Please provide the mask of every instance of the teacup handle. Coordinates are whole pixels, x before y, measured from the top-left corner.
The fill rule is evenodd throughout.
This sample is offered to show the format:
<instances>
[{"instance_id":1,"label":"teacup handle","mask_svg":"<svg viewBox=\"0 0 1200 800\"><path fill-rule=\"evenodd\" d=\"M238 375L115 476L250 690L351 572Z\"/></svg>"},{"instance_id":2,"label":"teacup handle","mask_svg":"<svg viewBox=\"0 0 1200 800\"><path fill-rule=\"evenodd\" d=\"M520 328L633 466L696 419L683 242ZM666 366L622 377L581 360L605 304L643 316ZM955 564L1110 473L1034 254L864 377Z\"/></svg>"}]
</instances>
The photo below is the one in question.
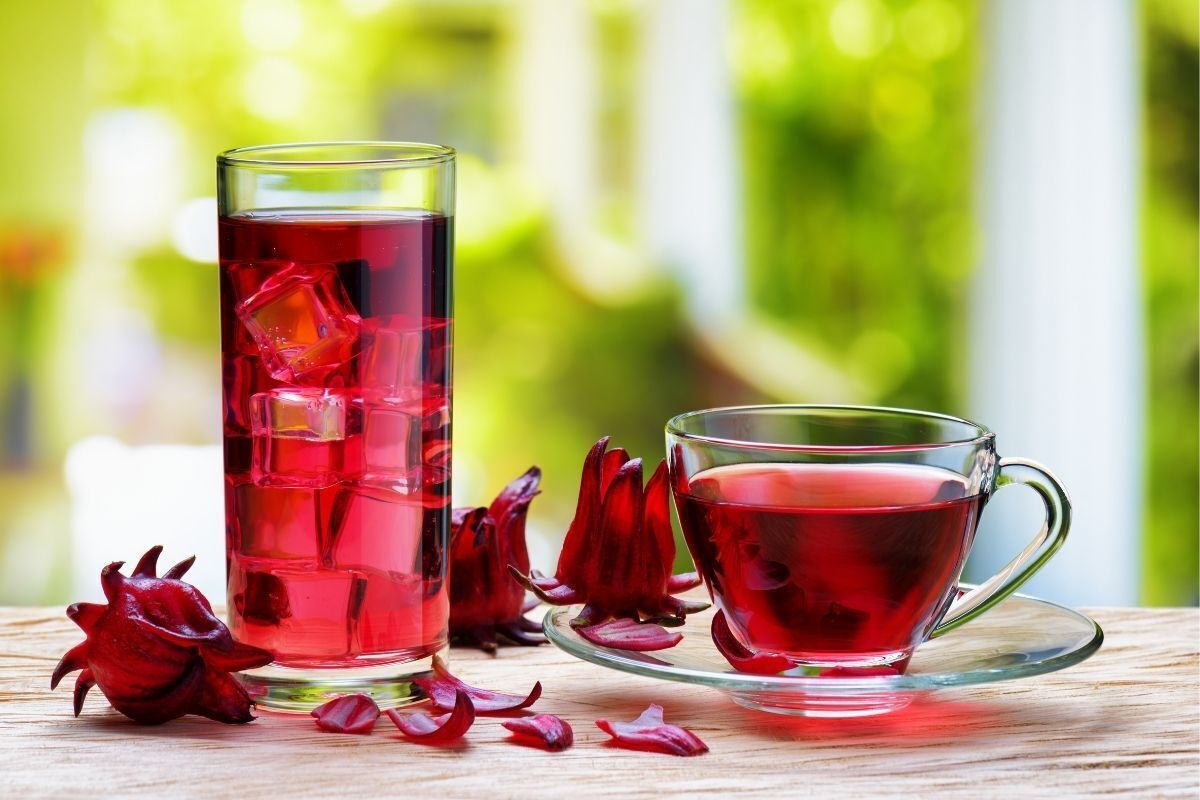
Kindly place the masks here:
<instances>
[{"instance_id":1,"label":"teacup handle","mask_svg":"<svg viewBox=\"0 0 1200 800\"><path fill-rule=\"evenodd\" d=\"M1071 507L1067 493L1055 476L1042 466L1030 460L1018 458L1005 458L1000 460L996 488L1016 484L1028 486L1039 494L1045 505L1045 520L1039 532L1019 554L997 573L954 602L937 626L931 632L928 638L935 638L981 615L1010 595L1038 571L1065 542L1070 527Z\"/></svg>"}]
</instances>

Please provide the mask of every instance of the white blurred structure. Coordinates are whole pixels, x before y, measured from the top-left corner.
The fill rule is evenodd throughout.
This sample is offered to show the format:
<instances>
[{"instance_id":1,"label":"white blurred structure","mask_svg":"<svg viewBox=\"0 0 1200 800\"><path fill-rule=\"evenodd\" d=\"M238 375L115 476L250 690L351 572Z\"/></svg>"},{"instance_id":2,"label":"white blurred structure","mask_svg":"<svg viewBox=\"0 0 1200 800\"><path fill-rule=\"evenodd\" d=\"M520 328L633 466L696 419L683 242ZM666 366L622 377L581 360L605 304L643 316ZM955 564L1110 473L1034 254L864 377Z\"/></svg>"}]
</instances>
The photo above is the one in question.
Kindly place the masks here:
<instances>
[{"instance_id":1,"label":"white blurred structure","mask_svg":"<svg viewBox=\"0 0 1200 800\"><path fill-rule=\"evenodd\" d=\"M983 246L971 311L971 410L976 419L996 429L1001 454L1026 456L1044 462L1066 485L1076 511L1067 545L1026 588L1034 593L1073 604L1134 605L1138 597L1143 418L1142 320L1137 254L1137 24L1130 0L992 0L980 23L985 65L980 126L979 212ZM985 514L972 565L977 575L989 573L1016 553L1034 534L1041 513L1033 493L1010 489L1000 493Z\"/></svg>"},{"instance_id":2,"label":"white blurred structure","mask_svg":"<svg viewBox=\"0 0 1200 800\"><path fill-rule=\"evenodd\" d=\"M158 445L130 447L108 437L90 437L73 445L66 456L65 475L71 502L70 551L72 559L70 597L77 600L104 601L98 571L114 558L127 561L126 574L149 547L158 543L165 547L159 566L163 569L194 553L198 559L186 578L215 603L224 603L225 591L223 468L221 446Z\"/></svg>"},{"instance_id":3,"label":"white blurred structure","mask_svg":"<svg viewBox=\"0 0 1200 800\"><path fill-rule=\"evenodd\" d=\"M744 312L745 306L742 224L743 210L736 102L728 52L729 10L726 0L658 0L644 5L640 17L641 52L636 156L641 240L651 255L682 274L691 318L715 323Z\"/></svg>"},{"instance_id":4,"label":"white blurred structure","mask_svg":"<svg viewBox=\"0 0 1200 800\"><path fill-rule=\"evenodd\" d=\"M862 402L876 395L876 387L753 313L747 302L742 219L744 212L737 102L729 52L730 6L729 0L658 0L641 6L639 14L640 79L638 83L636 142L636 205L641 247L653 263L665 264L679 277L694 338L723 369L770 397L791 402Z\"/></svg>"}]
</instances>

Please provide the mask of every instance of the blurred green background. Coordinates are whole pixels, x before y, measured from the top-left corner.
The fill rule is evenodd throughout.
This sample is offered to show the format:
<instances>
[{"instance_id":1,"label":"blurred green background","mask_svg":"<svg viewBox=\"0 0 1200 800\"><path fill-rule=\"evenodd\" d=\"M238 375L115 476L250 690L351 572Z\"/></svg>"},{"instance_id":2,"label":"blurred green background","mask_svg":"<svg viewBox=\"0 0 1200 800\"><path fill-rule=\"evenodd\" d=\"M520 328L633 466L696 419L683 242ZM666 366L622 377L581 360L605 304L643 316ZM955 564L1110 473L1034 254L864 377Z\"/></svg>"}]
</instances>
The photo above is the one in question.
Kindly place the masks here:
<instances>
[{"instance_id":1,"label":"blurred green background","mask_svg":"<svg viewBox=\"0 0 1200 800\"><path fill-rule=\"evenodd\" d=\"M638 1L583 2L594 36L600 171L591 234L616 254L606 259L565 244L544 186L525 166L519 143L522 29L531 21L519 2L389 2L385 0L210 0L204 3L131 0L0 3L0 509L0 603L59 602L67 598L72 513L62 465L73 444L103 434L131 444L219 441L217 287L212 245L215 152L243 144L322 139L400 139L445 142L459 148L455 452L457 500L479 505L532 462L544 467L545 493L534 506L534 530L548 540L562 533L573 509L580 461L589 444L606 432L636 454L658 458L663 420L682 410L729 403L821 399L824 379L870 402L965 412L966 302L976 251L973 160L980 42L977 4L947 0L867 2L739 0L730 3L729 48L742 156L744 246L750 311L767 335L726 351L699 341L684 312L687 289L670 269L639 254L629 199L636 181L632 161ZM1197 14L1195 2L1150 0L1138 4L1142 138L1140 231L1147 375L1145 453L1142 600L1152 604L1193 604L1197 598ZM784 345L821 364L809 397L793 397L770 376L772 352ZM120 148L139 148L141 174L127 175Z\"/></svg>"}]
</instances>

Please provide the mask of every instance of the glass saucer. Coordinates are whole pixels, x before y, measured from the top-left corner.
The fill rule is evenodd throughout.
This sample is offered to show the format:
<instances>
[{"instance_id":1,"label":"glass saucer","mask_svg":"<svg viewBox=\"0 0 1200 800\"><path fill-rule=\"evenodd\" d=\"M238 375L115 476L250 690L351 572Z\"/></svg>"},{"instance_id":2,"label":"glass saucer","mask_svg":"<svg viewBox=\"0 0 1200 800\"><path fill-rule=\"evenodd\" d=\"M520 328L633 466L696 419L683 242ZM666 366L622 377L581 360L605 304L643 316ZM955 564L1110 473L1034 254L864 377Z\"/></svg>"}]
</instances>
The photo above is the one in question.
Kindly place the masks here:
<instances>
[{"instance_id":1,"label":"glass saucer","mask_svg":"<svg viewBox=\"0 0 1200 800\"><path fill-rule=\"evenodd\" d=\"M570 627L569 620L579 613L581 606L551 608L542 624L548 638L561 649L578 658L603 666L648 677L713 687L726 693L736 704L767 712L805 716L845 717L873 715L904 708L921 692L1039 675L1069 667L1090 657L1101 646L1104 631L1089 617L1046 600L1015 594L981 617L917 648L906 674L864 677L820 676L801 667L779 675L763 676L736 672L720 654L711 640L709 628L713 610L690 615L682 629L684 640L673 648L650 652L637 652L599 646L586 640Z\"/></svg>"}]
</instances>

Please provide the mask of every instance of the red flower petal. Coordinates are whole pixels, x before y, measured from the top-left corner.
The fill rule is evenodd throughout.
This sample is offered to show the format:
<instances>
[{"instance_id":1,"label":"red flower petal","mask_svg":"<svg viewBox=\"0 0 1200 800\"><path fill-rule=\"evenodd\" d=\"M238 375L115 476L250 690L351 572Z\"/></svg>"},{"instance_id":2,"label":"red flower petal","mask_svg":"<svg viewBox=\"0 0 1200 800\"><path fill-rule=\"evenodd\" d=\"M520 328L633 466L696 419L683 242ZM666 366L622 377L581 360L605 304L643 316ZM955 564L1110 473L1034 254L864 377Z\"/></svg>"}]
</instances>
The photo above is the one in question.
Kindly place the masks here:
<instances>
[{"instance_id":1,"label":"red flower petal","mask_svg":"<svg viewBox=\"0 0 1200 800\"><path fill-rule=\"evenodd\" d=\"M482 715L492 715L503 714L526 708L534 703L540 696L542 689L540 682L536 682L526 697L469 686L449 672L442 660L435 656L433 660L433 667L435 674L432 678L418 678L414 680L429 698L434 709L440 711L447 711L454 707L458 694L464 694L470 699L475 713Z\"/></svg>"},{"instance_id":2,"label":"red flower petal","mask_svg":"<svg viewBox=\"0 0 1200 800\"><path fill-rule=\"evenodd\" d=\"M55 689L65 675L77 670L86 669L88 653L88 642L86 641L75 646L62 656L52 673L50 686L51 690Z\"/></svg>"},{"instance_id":3,"label":"red flower petal","mask_svg":"<svg viewBox=\"0 0 1200 800\"><path fill-rule=\"evenodd\" d=\"M669 492L666 461L660 461L644 490L643 525L643 541L646 549L642 560L646 570L644 580L647 587L667 586L671 575L675 553L674 533L671 525Z\"/></svg>"},{"instance_id":4,"label":"red flower petal","mask_svg":"<svg viewBox=\"0 0 1200 800\"><path fill-rule=\"evenodd\" d=\"M576 511L563 543L556 574L562 583L571 585L580 592L585 592L588 588L583 582L582 567L593 554L588 552L593 522L600 512L602 493L602 478L601 463L610 437L602 437L589 451L584 462Z\"/></svg>"},{"instance_id":5,"label":"red flower petal","mask_svg":"<svg viewBox=\"0 0 1200 800\"><path fill-rule=\"evenodd\" d=\"M573 731L569 724L559 717L549 714L539 714L534 716L512 719L501 723L503 727L517 734L519 738L537 739L547 750L560 751L572 746L573 741Z\"/></svg>"},{"instance_id":6,"label":"red flower petal","mask_svg":"<svg viewBox=\"0 0 1200 800\"><path fill-rule=\"evenodd\" d=\"M645 594L645 542L640 532L644 506L641 459L632 459L624 464L617 472L604 498L598 521L599 530L595 552L590 554L586 569L593 594L599 593L598 587L603 587L603 603L594 603L589 597L589 605L598 606L596 615L600 620L607 616L635 613Z\"/></svg>"},{"instance_id":7,"label":"red flower petal","mask_svg":"<svg viewBox=\"0 0 1200 800\"><path fill-rule=\"evenodd\" d=\"M691 572L672 575L667 582L667 592L670 594L675 594L698 587L702 582L698 572Z\"/></svg>"},{"instance_id":8,"label":"red flower petal","mask_svg":"<svg viewBox=\"0 0 1200 800\"><path fill-rule=\"evenodd\" d=\"M367 734L371 732L380 714L380 710L372 698L364 694L357 693L337 697L313 710L310 715L315 717L317 726L323 730L336 733Z\"/></svg>"},{"instance_id":9,"label":"red flower petal","mask_svg":"<svg viewBox=\"0 0 1200 800\"><path fill-rule=\"evenodd\" d=\"M85 668L78 675L74 689L74 716L78 717L81 712L85 698L89 690L95 685L95 681L90 670Z\"/></svg>"},{"instance_id":10,"label":"red flower petal","mask_svg":"<svg viewBox=\"0 0 1200 800\"><path fill-rule=\"evenodd\" d=\"M733 635L723 611L719 609L713 619L711 626L711 635L718 651L737 671L756 674L776 674L790 669L795 665L792 660L782 655L763 653L755 653L747 648Z\"/></svg>"},{"instance_id":11,"label":"red flower petal","mask_svg":"<svg viewBox=\"0 0 1200 800\"><path fill-rule=\"evenodd\" d=\"M187 711L190 713L228 724L244 724L256 718L250 714L251 703L247 692L238 680L228 673L210 669L204 669L204 680L199 696Z\"/></svg>"},{"instance_id":12,"label":"red flower petal","mask_svg":"<svg viewBox=\"0 0 1200 800\"><path fill-rule=\"evenodd\" d=\"M652 623L642 623L626 618L622 618L608 622L576 629L579 634L593 643L603 646L633 651L652 651L670 648L682 641L683 635L678 632L670 632L660 625Z\"/></svg>"},{"instance_id":13,"label":"red flower petal","mask_svg":"<svg viewBox=\"0 0 1200 800\"><path fill-rule=\"evenodd\" d=\"M73 603L66 610L66 615L86 633L91 631L94 626L99 622L108 607L104 604L82 603Z\"/></svg>"},{"instance_id":14,"label":"red flower petal","mask_svg":"<svg viewBox=\"0 0 1200 800\"><path fill-rule=\"evenodd\" d=\"M544 576L535 569L527 576L510 566L509 570L514 579L531 591L544 602L554 605L568 605L578 602L582 597L575 589L562 583L556 578Z\"/></svg>"},{"instance_id":15,"label":"red flower petal","mask_svg":"<svg viewBox=\"0 0 1200 800\"><path fill-rule=\"evenodd\" d=\"M663 707L657 704L651 704L637 719L630 723L615 723L604 720L597 720L596 725L611 736L615 745L628 749L655 751L680 756L692 756L708 752L708 747L695 734L681 727L665 723L663 716Z\"/></svg>"},{"instance_id":16,"label":"red flower petal","mask_svg":"<svg viewBox=\"0 0 1200 800\"><path fill-rule=\"evenodd\" d=\"M202 662L197 658L191 667L164 692L147 695L143 686L132 689L117 683L115 689L111 683L107 690L96 674L97 683L113 707L122 714L140 724L157 725L189 713L197 713L222 722L231 717L235 723L250 721L250 703L247 696L244 708L232 708L239 699L236 690L228 686L207 686L210 680ZM205 713L204 703L213 705L212 710Z\"/></svg>"},{"instance_id":17,"label":"red flower petal","mask_svg":"<svg viewBox=\"0 0 1200 800\"><path fill-rule=\"evenodd\" d=\"M631 459L628 453L624 448L619 447L604 453L601 462L601 495L606 493L613 479L621 467Z\"/></svg>"},{"instance_id":18,"label":"red flower petal","mask_svg":"<svg viewBox=\"0 0 1200 800\"><path fill-rule=\"evenodd\" d=\"M494 520L501 539L501 550L508 555L508 563L515 565L523 572L527 572L529 568L529 559L526 546L525 535L526 516L530 503L540 492L538 487L541 479L541 470L534 465L522 475L507 485L492 502L487 513Z\"/></svg>"},{"instance_id":19,"label":"red flower petal","mask_svg":"<svg viewBox=\"0 0 1200 800\"><path fill-rule=\"evenodd\" d=\"M384 712L405 737L424 744L446 744L461 738L474 722L477 713L467 692L458 691L456 696L452 712L433 718L423 712L418 711L403 715L393 708Z\"/></svg>"},{"instance_id":20,"label":"red flower petal","mask_svg":"<svg viewBox=\"0 0 1200 800\"><path fill-rule=\"evenodd\" d=\"M225 650L211 646L204 646L200 647L200 653L205 662L210 668L230 672L236 672L265 666L273 661L273 654L269 651L256 647L238 642L233 642L231 647Z\"/></svg>"}]
</instances>

